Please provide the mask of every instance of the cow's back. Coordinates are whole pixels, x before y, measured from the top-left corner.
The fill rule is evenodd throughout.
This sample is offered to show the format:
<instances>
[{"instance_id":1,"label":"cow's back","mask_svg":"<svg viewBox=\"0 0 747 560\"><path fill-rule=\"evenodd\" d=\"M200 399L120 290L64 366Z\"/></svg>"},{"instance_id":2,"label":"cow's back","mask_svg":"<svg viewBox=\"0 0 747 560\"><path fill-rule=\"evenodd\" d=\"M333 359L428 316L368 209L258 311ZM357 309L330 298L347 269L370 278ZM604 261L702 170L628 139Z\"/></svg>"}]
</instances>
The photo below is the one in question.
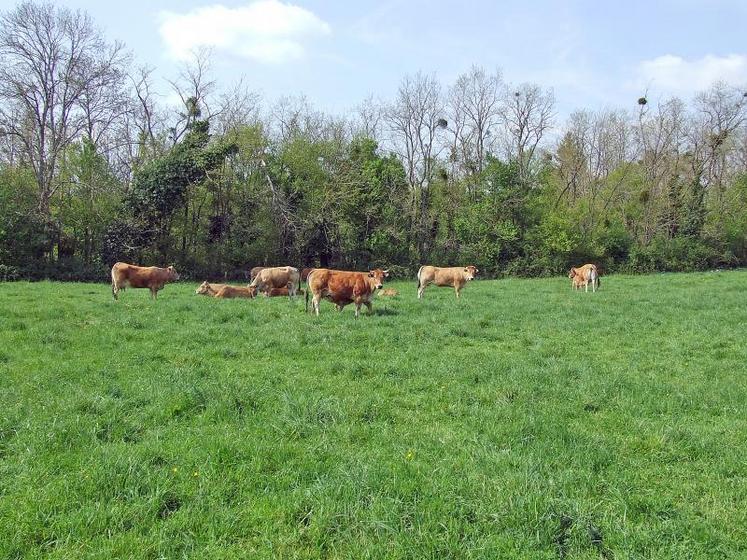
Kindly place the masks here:
<instances>
[{"instance_id":1,"label":"cow's back","mask_svg":"<svg viewBox=\"0 0 747 560\"><path fill-rule=\"evenodd\" d=\"M452 286L456 283L462 283L464 279L463 268L461 267L447 267L443 268L437 267L430 267L434 269L433 274L433 283L439 286Z\"/></svg>"}]
</instances>

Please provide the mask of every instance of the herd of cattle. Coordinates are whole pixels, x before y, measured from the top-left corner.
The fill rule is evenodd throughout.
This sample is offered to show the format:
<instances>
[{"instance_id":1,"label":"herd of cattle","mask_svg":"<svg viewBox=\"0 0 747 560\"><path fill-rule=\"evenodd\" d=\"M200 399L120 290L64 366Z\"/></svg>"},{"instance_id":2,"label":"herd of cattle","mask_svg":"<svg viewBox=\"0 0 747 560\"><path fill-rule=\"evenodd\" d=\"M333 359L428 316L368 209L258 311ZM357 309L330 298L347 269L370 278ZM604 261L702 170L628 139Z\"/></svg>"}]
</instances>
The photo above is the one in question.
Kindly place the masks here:
<instances>
[{"instance_id":1,"label":"herd of cattle","mask_svg":"<svg viewBox=\"0 0 747 560\"><path fill-rule=\"evenodd\" d=\"M382 290L384 281L389 275L389 271L376 268L367 272L344 271L321 268L305 268L301 271L291 266L275 267L255 267L250 272L250 284L242 286L204 282L198 287L195 293L220 298L253 298L260 294L268 297L305 295L307 309L311 295L312 311L319 315L319 306L322 299L330 300L340 311L345 306L352 303L356 306L355 316L358 317L362 305L372 312L372 300L376 292L382 295L396 295L396 290ZM180 277L172 265L167 268L145 267L119 262L111 270L113 298L117 300L119 291L127 287L149 289L153 299L166 283L177 281ZM474 265L462 267L447 267L421 266L417 274L417 298L422 298L424 291L429 284L444 287L453 287L457 298L466 283L474 279L479 270ZM586 264L580 267L571 268L569 273L572 289L577 290L583 286L587 292L590 284L594 293L599 285L599 274L595 264ZM305 292L301 287L302 282L308 283Z\"/></svg>"}]
</instances>

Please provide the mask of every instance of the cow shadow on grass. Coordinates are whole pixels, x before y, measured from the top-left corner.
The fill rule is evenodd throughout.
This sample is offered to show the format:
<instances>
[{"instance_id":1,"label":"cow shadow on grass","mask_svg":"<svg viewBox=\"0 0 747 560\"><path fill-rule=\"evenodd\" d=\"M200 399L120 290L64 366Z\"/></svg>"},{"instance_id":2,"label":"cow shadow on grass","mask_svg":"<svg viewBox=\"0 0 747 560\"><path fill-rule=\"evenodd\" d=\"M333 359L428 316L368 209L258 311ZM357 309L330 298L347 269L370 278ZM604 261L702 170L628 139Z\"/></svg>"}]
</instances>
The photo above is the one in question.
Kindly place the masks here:
<instances>
[{"instance_id":1,"label":"cow shadow on grass","mask_svg":"<svg viewBox=\"0 0 747 560\"><path fill-rule=\"evenodd\" d=\"M396 316L400 314L396 309L385 307L375 307L370 315L379 316ZM368 312L364 313L368 315Z\"/></svg>"}]
</instances>

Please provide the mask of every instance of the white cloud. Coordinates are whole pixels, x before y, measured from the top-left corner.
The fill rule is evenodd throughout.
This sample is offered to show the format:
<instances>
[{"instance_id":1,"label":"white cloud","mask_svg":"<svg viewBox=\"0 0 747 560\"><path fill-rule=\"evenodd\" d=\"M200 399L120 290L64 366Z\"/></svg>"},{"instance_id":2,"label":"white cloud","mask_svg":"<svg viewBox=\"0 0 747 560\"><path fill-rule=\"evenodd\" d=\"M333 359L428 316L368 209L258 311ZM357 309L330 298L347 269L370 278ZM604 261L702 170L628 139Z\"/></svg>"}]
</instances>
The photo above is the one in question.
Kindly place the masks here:
<instances>
[{"instance_id":1,"label":"white cloud","mask_svg":"<svg viewBox=\"0 0 747 560\"><path fill-rule=\"evenodd\" d=\"M218 4L197 8L182 14L166 11L161 12L160 33L169 50L170 55L179 60L187 59L197 47L210 47L264 63L279 63L302 58L305 53L305 42L314 37L330 34L330 26L309 10L277 0L259 0L240 7L230 8Z\"/></svg>"},{"instance_id":2,"label":"white cloud","mask_svg":"<svg viewBox=\"0 0 747 560\"><path fill-rule=\"evenodd\" d=\"M641 62L636 69L636 78L633 85L641 90L649 88L674 94L685 95L704 90L717 81L723 81L735 85L744 85L747 81L747 55L734 54L723 56L707 55L697 59L687 60L678 56L669 54Z\"/></svg>"}]
</instances>

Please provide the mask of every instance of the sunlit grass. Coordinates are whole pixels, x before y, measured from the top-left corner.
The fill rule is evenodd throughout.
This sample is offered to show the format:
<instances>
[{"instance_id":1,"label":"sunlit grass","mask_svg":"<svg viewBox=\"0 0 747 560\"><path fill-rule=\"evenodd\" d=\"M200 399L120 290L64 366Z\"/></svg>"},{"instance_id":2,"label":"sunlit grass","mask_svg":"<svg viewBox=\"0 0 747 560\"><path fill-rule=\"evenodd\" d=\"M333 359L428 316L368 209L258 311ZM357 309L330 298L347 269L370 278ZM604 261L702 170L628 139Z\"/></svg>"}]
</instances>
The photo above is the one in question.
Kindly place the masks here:
<instances>
[{"instance_id":1,"label":"sunlit grass","mask_svg":"<svg viewBox=\"0 0 747 560\"><path fill-rule=\"evenodd\" d=\"M195 295L192 283L169 284L153 303L146 290L126 290L115 303L106 285L0 283L0 557L101 558L600 558L731 558L747 553L747 348L747 272L604 277L598 294L572 293L568 279L475 281L455 300L453 290L430 287L418 302L415 281L390 283L401 295L374 301L374 314L353 319L353 305L339 313L323 302L319 318L304 314L303 299L216 300Z\"/></svg>"}]
</instances>

